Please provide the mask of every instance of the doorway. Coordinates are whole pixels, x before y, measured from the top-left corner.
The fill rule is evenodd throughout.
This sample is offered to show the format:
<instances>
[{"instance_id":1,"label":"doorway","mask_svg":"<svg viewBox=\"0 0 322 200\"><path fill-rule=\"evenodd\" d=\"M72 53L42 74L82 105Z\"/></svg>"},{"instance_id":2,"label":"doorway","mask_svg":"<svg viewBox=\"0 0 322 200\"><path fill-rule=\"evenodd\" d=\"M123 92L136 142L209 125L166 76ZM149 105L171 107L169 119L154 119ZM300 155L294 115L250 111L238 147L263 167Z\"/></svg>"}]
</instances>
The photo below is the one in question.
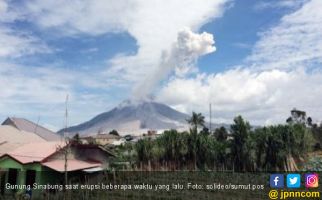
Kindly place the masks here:
<instances>
[{"instance_id":1,"label":"doorway","mask_svg":"<svg viewBox=\"0 0 322 200\"><path fill-rule=\"evenodd\" d=\"M0 171L0 195L2 195L3 197L5 189L5 184L6 172L4 171Z\"/></svg>"},{"instance_id":2,"label":"doorway","mask_svg":"<svg viewBox=\"0 0 322 200\"><path fill-rule=\"evenodd\" d=\"M14 169L10 168L8 172L8 183L11 185L17 185L18 170L16 169Z\"/></svg>"},{"instance_id":3,"label":"doorway","mask_svg":"<svg viewBox=\"0 0 322 200\"><path fill-rule=\"evenodd\" d=\"M34 170L27 170L26 173L26 185L30 185L32 188L32 186L35 182L36 178L36 171Z\"/></svg>"},{"instance_id":4,"label":"doorway","mask_svg":"<svg viewBox=\"0 0 322 200\"><path fill-rule=\"evenodd\" d=\"M11 185L17 185L18 170L16 169L14 169L10 168L8 172L8 183ZM14 189L13 192L15 192L18 190Z\"/></svg>"}]
</instances>

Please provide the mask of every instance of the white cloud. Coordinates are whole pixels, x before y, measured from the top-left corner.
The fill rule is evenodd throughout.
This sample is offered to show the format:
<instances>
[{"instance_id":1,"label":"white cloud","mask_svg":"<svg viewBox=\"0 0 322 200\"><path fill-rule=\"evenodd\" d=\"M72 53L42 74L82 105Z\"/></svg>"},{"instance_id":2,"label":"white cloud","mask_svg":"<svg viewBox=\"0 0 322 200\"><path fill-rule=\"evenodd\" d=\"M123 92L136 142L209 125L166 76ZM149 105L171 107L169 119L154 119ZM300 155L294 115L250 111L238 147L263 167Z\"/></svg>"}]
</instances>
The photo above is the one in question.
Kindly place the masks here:
<instances>
[{"instance_id":1,"label":"white cloud","mask_svg":"<svg viewBox=\"0 0 322 200\"><path fill-rule=\"evenodd\" d=\"M8 7L7 3L3 0L1 0L0 3L0 14L5 13L6 12Z\"/></svg>"},{"instance_id":2,"label":"white cloud","mask_svg":"<svg viewBox=\"0 0 322 200\"><path fill-rule=\"evenodd\" d=\"M21 66L3 62L0 62L0 82L1 88L0 99L0 106L1 112L0 116L2 121L9 116L14 116L25 117L31 120L37 121L39 116L43 120L47 120L52 118L56 113L56 119L49 122L59 126L57 123L59 116L63 117L63 113L60 114L59 109L63 112L63 104L66 94L74 92L70 86L70 83L65 74L59 72L59 70L51 69Z\"/></svg>"},{"instance_id":3,"label":"white cloud","mask_svg":"<svg viewBox=\"0 0 322 200\"><path fill-rule=\"evenodd\" d=\"M26 33L20 33L9 28L0 25L0 58L15 58L19 57L23 55L28 55L38 53L49 53L53 51L44 43L39 39L38 38Z\"/></svg>"},{"instance_id":4,"label":"white cloud","mask_svg":"<svg viewBox=\"0 0 322 200\"><path fill-rule=\"evenodd\" d=\"M155 73L160 65L163 51L171 51L172 45L176 40L179 31L186 27L196 31L203 25L213 19L221 16L224 10L224 7L227 0L207 0L202 2L191 0L171 0L167 1L159 0L152 1L140 0L112 1L114 0L73 0L68 2L61 0L34 0L26 2L25 6L28 14L28 19L39 26L45 29L54 29L64 35L69 34L87 34L94 35L103 34L111 32L128 32L137 41L138 50L134 54L128 55L118 55L109 61L110 67L106 72L107 79L120 82L126 82L132 85L141 81Z\"/></svg>"},{"instance_id":5,"label":"white cloud","mask_svg":"<svg viewBox=\"0 0 322 200\"><path fill-rule=\"evenodd\" d=\"M0 77L1 93L0 92L1 103L8 101L19 103L46 103L51 104L59 103L63 101L64 97L68 91L72 89L69 83L70 79L69 75L64 73L57 69L51 68L38 67L27 67L21 66L5 63L1 63Z\"/></svg>"},{"instance_id":6,"label":"white cloud","mask_svg":"<svg viewBox=\"0 0 322 200\"><path fill-rule=\"evenodd\" d=\"M26 9L25 13L29 20L36 24L43 29L52 28L59 30L63 35L84 33L94 35L103 34L109 32L114 32L125 31L124 27L126 26L126 21L130 19L129 12L136 8L136 3L129 1L97 0L94 1L90 0L72 0L67 2L63 0L32 0L25 3L24 8Z\"/></svg>"},{"instance_id":7,"label":"white cloud","mask_svg":"<svg viewBox=\"0 0 322 200\"><path fill-rule=\"evenodd\" d=\"M122 74L121 79L128 80L128 77L134 77L139 82L158 72L162 57L165 51L170 52L173 44L176 41L179 30L180 32L184 27L188 27L193 31L197 31L200 26L217 17L221 16L224 9L223 6L226 1L203 1L203 3L196 1L184 1L184 6L182 1L177 0L175 1L169 1L166 3L163 1L145 1L138 6L137 14L135 14L133 23L129 27L129 33L136 38L139 47L138 51L135 55L125 56L117 59L118 65L113 65L109 71L110 72L116 71L116 74ZM113 72L110 76L114 76Z\"/></svg>"},{"instance_id":8,"label":"white cloud","mask_svg":"<svg viewBox=\"0 0 322 200\"><path fill-rule=\"evenodd\" d=\"M260 34L260 39L256 44L251 55L249 56L247 60L249 64L253 64L258 68L266 69L279 68L291 69L300 65L304 65L310 67L322 64L322 39L321 35L322 31L322 14L321 10L322 6L322 1L318 0L311 0L302 7L294 12L286 15L281 19L279 24L271 28L271 29Z\"/></svg>"},{"instance_id":9,"label":"white cloud","mask_svg":"<svg viewBox=\"0 0 322 200\"><path fill-rule=\"evenodd\" d=\"M87 120L90 116L94 116L112 106L109 100L112 96L107 92L110 88L104 80L105 78L101 76L96 72L92 70L74 70L64 69L53 66L48 66L34 67L17 65L4 62L0 62L0 84L1 88L0 99L0 117L3 119L9 116L18 116L37 121L40 116L41 122L45 122L59 129L63 126L65 104L65 98L68 93L70 97L69 103L70 117L70 124L74 124ZM102 91L102 93L87 93L92 89L97 89ZM91 78L95 76L95 79Z\"/></svg>"},{"instance_id":10,"label":"white cloud","mask_svg":"<svg viewBox=\"0 0 322 200\"><path fill-rule=\"evenodd\" d=\"M303 4L304 3L308 1L309 0L283 0L271 1L268 0L264 1L260 1L254 5L255 10L261 11L264 9L268 9L285 8L293 8L291 9L297 8Z\"/></svg>"},{"instance_id":11,"label":"white cloud","mask_svg":"<svg viewBox=\"0 0 322 200\"><path fill-rule=\"evenodd\" d=\"M192 110L205 113L207 117L209 103L212 103L214 108L214 114L219 122L231 122L232 118L238 114L242 114L253 123L260 124L282 122L288 117L289 111L294 107L301 109L306 110L309 115L318 120L322 120L320 100L322 96L322 73L321 69L322 61L322 12L319 11L322 7L322 1L316 0L311 0L297 10L282 17L279 23L267 31L261 33L259 41L255 45L252 52L245 61L244 65L238 67L221 73L208 75L200 74L193 78L173 78L160 92L157 99L183 111L188 112Z\"/></svg>"},{"instance_id":12,"label":"white cloud","mask_svg":"<svg viewBox=\"0 0 322 200\"><path fill-rule=\"evenodd\" d=\"M21 19L23 14L14 6L10 5L6 0L0 0L0 58L5 59L12 58L16 58L24 55L28 55L38 53L48 53L53 52L45 43L35 36L28 32L23 31L12 28L9 24L14 22L16 20Z\"/></svg>"},{"instance_id":13,"label":"white cloud","mask_svg":"<svg viewBox=\"0 0 322 200\"><path fill-rule=\"evenodd\" d=\"M18 18L19 18L19 12L18 14L15 10L14 12L10 6L9 2L5 0L0 0L0 22L11 22Z\"/></svg>"},{"instance_id":14,"label":"white cloud","mask_svg":"<svg viewBox=\"0 0 322 200\"><path fill-rule=\"evenodd\" d=\"M200 75L194 78L185 79L183 78L176 78L170 81L161 91L157 99L183 111L189 113L192 111L203 112L207 116L209 103L212 103L215 118L221 122L231 122L234 116L241 114L253 123L260 124L282 122L287 118L291 109L295 107L305 110L316 119L322 119L320 107L320 99L322 99L322 71L317 71L310 73L300 69L289 72L278 70L272 70L259 72L255 72L245 69L236 69L212 75Z\"/></svg>"}]
</instances>

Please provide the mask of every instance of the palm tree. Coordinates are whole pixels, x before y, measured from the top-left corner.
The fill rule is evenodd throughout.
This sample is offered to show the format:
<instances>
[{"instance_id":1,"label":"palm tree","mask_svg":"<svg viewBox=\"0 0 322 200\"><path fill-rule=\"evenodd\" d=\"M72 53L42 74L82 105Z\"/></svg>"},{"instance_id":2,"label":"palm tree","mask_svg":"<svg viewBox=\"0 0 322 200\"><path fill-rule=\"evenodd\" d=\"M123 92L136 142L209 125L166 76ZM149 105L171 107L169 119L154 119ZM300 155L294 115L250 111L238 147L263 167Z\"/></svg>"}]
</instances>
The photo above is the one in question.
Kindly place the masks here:
<instances>
[{"instance_id":1,"label":"palm tree","mask_svg":"<svg viewBox=\"0 0 322 200\"><path fill-rule=\"evenodd\" d=\"M193 163L195 171L197 168L197 157L198 135L197 128L192 128L194 129L190 129L190 133L188 139L188 146L189 148L188 152L189 156L191 159Z\"/></svg>"},{"instance_id":2,"label":"palm tree","mask_svg":"<svg viewBox=\"0 0 322 200\"><path fill-rule=\"evenodd\" d=\"M192 159L194 164L194 168L196 171L197 167L197 147L198 127L204 127L205 122L204 117L201 113L198 113L192 112L192 115L190 119L187 119L187 121L192 127L192 129L190 129L190 137L188 141L189 142L188 146L190 146L190 154L192 155Z\"/></svg>"},{"instance_id":3,"label":"palm tree","mask_svg":"<svg viewBox=\"0 0 322 200\"><path fill-rule=\"evenodd\" d=\"M199 128L197 127L204 127L205 121L205 117L200 113L198 113L192 112L192 115L190 119L187 119L187 121L192 127L193 128L196 130Z\"/></svg>"}]
</instances>

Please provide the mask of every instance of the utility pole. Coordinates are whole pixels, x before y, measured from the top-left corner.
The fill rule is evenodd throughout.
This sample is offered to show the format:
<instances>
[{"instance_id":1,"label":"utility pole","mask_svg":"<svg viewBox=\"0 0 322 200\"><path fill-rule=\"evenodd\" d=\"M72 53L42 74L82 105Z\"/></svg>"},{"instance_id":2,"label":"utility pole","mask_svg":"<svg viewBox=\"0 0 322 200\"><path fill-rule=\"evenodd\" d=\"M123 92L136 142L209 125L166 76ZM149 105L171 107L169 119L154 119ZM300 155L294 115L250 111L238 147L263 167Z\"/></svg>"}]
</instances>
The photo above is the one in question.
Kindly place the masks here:
<instances>
[{"instance_id":1,"label":"utility pole","mask_svg":"<svg viewBox=\"0 0 322 200\"><path fill-rule=\"evenodd\" d=\"M69 184L68 183L68 167L67 169L68 162L69 146L69 142L67 136L66 136L68 124L68 100L69 96L67 93L66 97L65 106L65 125L64 134L65 146L63 150L64 156L64 167L65 181L65 185Z\"/></svg>"},{"instance_id":2,"label":"utility pole","mask_svg":"<svg viewBox=\"0 0 322 200\"><path fill-rule=\"evenodd\" d=\"M211 134L211 130L212 118L212 107L210 106L212 106L210 102L209 107L209 131Z\"/></svg>"},{"instance_id":3,"label":"utility pole","mask_svg":"<svg viewBox=\"0 0 322 200\"><path fill-rule=\"evenodd\" d=\"M67 93L65 103L65 123L64 136L65 141L66 139L66 135L68 124L68 102L69 96Z\"/></svg>"},{"instance_id":4,"label":"utility pole","mask_svg":"<svg viewBox=\"0 0 322 200\"><path fill-rule=\"evenodd\" d=\"M34 131L37 135L37 130L39 125L40 117L39 115L38 118L36 126Z\"/></svg>"}]
</instances>

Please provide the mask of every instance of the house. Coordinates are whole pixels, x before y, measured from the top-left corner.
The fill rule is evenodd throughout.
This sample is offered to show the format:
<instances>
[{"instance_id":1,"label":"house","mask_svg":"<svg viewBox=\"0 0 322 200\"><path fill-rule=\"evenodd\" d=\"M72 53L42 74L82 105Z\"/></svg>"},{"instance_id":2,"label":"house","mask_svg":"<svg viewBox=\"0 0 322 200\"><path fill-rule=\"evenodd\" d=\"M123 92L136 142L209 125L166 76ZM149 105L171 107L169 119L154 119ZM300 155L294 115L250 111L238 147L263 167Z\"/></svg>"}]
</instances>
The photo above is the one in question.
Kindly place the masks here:
<instances>
[{"instance_id":1,"label":"house","mask_svg":"<svg viewBox=\"0 0 322 200\"><path fill-rule=\"evenodd\" d=\"M61 184L64 182L65 162L67 165L67 169L69 180L78 179L90 172L102 171L109 168L110 159L114 156L111 152L109 152L99 146L95 145L60 142L42 142L38 143L31 143L25 144L15 149L4 154L0 157L1 185L1 194L8 194L19 191L24 191L20 187L16 190L8 189L4 187L4 183L8 183L11 185L32 185L36 182L38 185L57 184ZM34 190L34 194L40 194L41 190ZM67 164L65 161L65 156L67 159Z\"/></svg>"},{"instance_id":2,"label":"house","mask_svg":"<svg viewBox=\"0 0 322 200\"><path fill-rule=\"evenodd\" d=\"M82 140L84 140L88 143L93 143L105 146L105 145L110 144L118 143L123 138L117 135L111 134L97 134L97 135L85 137L82 138Z\"/></svg>"},{"instance_id":3,"label":"house","mask_svg":"<svg viewBox=\"0 0 322 200\"><path fill-rule=\"evenodd\" d=\"M21 131L24 131L34 133L38 135L40 137L47 141L59 141L61 138L61 136L56 133L51 131L44 127L32 122L28 120L23 118L9 117L1 124L11 126Z\"/></svg>"},{"instance_id":4,"label":"house","mask_svg":"<svg viewBox=\"0 0 322 200\"><path fill-rule=\"evenodd\" d=\"M148 136L152 136L157 134L157 131L155 130L148 130L147 133Z\"/></svg>"}]
</instances>

